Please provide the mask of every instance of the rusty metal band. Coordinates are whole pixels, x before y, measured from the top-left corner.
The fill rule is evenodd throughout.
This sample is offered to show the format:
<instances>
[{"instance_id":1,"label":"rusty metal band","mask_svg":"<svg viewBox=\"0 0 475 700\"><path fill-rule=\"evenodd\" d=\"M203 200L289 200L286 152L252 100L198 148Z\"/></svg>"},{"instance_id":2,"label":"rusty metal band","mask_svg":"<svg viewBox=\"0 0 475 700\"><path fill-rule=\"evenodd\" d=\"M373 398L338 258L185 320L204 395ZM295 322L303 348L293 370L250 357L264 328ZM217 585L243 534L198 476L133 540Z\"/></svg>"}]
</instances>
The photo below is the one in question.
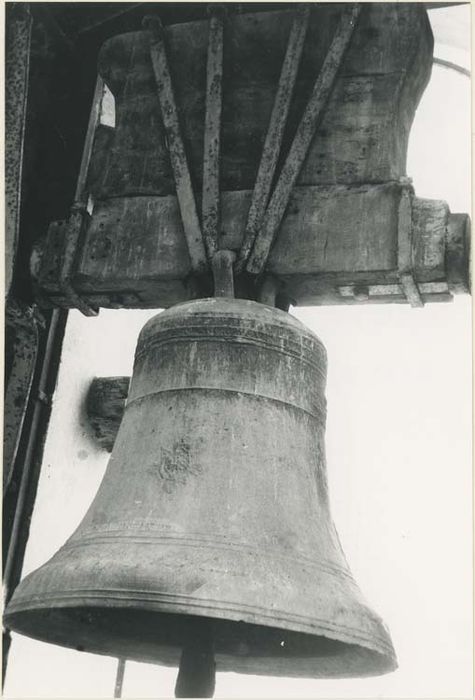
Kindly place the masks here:
<instances>
[{"instance_id":1,"label":"rusty metal band","mask_svg":"<svg viewBox=\"0 0 475 700\"><path fill-rule=\"evenodd\" d=\"M158 17L145 16L142 27L150 32L150 53L158 94L162 117L167 138L169 151L175 182L177 198L191 262L193 273L203 273L207 271L208 267L192 184L183 141L179 124L178 114L167 57L162 24Z\"/></svg>"},{"instance_id":2,"label":"rusty metal band","mask_svg":"<svg viewBox=\"0 0 475 700\"><path fill-rule=\"evenodd\" d=\"M72 306L78 309L86 316L97 316L99 310L91 306L75 291L72 280L75 271L83 237L88 220L87 208L88 194L86 188L87 174L92 152L96 128L99 121L104 87L102 79L98 76L96 83L91 111L90 113L86 136L75 193L75 197L65 232L64 244L59 279L61 291Z\"/></svg>"},{"instance_id":3,"label":"rusty metal band","mask_svg":"<svg viewBox=\"0 0 475 700\"><path fill-rule=\"evenodd\" d=\"M247 271L255 275L260 274L264 268L274 239L283 217L294 185L300 172L319 121L333 89L337 75L354 31L361 9L360 3L344 7L340 21L320 72L317 78L309 101L299 125L290 150L269 203L247 264Z\"/></svg>"},{"instance_id":4,"label":"rusty metal band","mask_svg":"<svg viewBox=\"0 0 475 700\"><path fill-rule=\"evenodd\" d=\"M202 216L203 238L209 260L211 260L218 247L218 231L220 215L219 186L220 141L222 102L223 52L224 16L224 6L211 6L209 10L210 14L207 65L206 104L204 136L203 182L202 197Z\"/></svg>"},{"instance_id":5,"label":"rusty metal band","mask_svg":"<svg viewBox=\"0 0 475 700\"><path fill-rule=\"evenodd\" d=\"M398 214L398 272L400 285L407 300L413 308L421 308L424 304L418 286L414 279L413 272L412 231L412 213L411 192L409 187L403 186L399 205Z\"/></svg>"},{"instance_id":6,"label":"rusty metal band","mask_svg":"<svg viewBox=\"0 0 475 700\"><path fill-rule=\"evenodd\" d=\"M283 135L291 102L309 21L311 4L302 4L298 9L290 31L286 52L282 66L279 82L254 188L243 240L236 266L236 271L240 273L244 269L264 216L281 147Z\"/></svg>"}]
</instances>

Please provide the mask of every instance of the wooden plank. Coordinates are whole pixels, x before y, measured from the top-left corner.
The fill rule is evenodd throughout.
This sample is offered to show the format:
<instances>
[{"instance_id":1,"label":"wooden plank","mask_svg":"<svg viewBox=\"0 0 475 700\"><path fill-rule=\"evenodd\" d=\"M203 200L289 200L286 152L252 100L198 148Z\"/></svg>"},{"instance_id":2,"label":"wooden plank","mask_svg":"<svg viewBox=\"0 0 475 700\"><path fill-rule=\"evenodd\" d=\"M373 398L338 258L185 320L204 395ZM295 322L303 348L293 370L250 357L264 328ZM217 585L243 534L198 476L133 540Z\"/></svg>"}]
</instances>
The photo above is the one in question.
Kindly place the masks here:
<instances>
[{"instance_id":1,"label":"wooden plank","mask_svg":"<svg viewBox=\"0 0 475 700\"><path fill-rule=\"evenodd\" d=\"M315 131L318 121L332 91L337 74L350 41L361 9L359 4L355 4L347 8L345 5L340 22L321 70L316 80L312 94L296 133L291 148L281 172L246 267L247 271L253 274L258 274L263 270L276 234L281 223L290 198L290 194L299 174Z\"/></svg>"},{"instance_id":2,"label":"wooden plank","mask_svg":"<svg viewBox=\"0 0 475 700\"><path fill-rule=\"evenodd\" d=\"M295 188L275 246L269 259L269 270L277 274L362 269L387 269L395 266L395 244L397 228L397 206L399 199L400 186L394 184L349 188L342 186L326 188ZM183 279L192 271L186 255L186 244L175 197L117 199L98 203L95 214L88 232L79 271L82 280L92 280L104 289L114 280ZM220 244L224 249L239 250L252 192L223 192L221 217L223 233Z\"/></svg>"},{"instance_id":3,"label":"wooden plank","mask_svg":"<svg viewBox=\"0 0 475 700\"><path fill-rule=\"evenodd\" d=\"M297 303L350 303L349 299L340 297L337 287L351 284L397 284L398 214L401 186L398 182L383 185L315 187L296 187L291 198L279 234L268 261L267 270L286 284ZM167 307L191 297L186 284L191 270L176 198L169 196L107 200L96 205L96 212L88 231L74 283L79 293L90 302L108 307L141 308ZM447 227L451 220L446 203L412 197L414 275L418 283L444 281L450 276L453 263L448 258ZM43 305L50 303L65 304L58 285L58 271L64 223L56 222L50 229L44 245L36 251L32 274ZM227 192L222 195L222 247L231 250L239 250L252 192ZM464 245L458 256L457 269L468 269L468 245ZM468 287L468 273L464 273L466 290Z\"/></svg>"},{"instance_id":4,"label":"wooden plank","mask_svg":"<svg viewBox=\"0 0 475 700\"><path fill-rule=\"evenodd\" d=\"M290 33L273 108L261 158L254 188L243 240L237 262L236 269L239 273L245 266L264 216L279 155L281 149L284 130L294 90L296 78L309 21L310 11L310 4L305 4L298 8Z\"/></svg>"},{"instance_id":5,"label":"wooden plank","mask_svg":"<svg viewBox=\"0 0 475 700\"><path fill-rule=\"evenodd\" d=\"M160 103L162 117L168 141L169 152L174 175L178 202L192 267L195 273L204 273L207 269L207 260L197 213L195 200L184 146L181 134L178 115L168 63L164 41L163 31L160 20L156 17L145 17L144 26L149 30L150 40L150 52Z\"/></svg>"},{"instance_id":6,"label":"wooden plank","mask_svg":"<svg viewBox=\"0 0 475 700\"><path fill-rule=\"evenodd\" d=\"M204 134L202 205L203 238L208 257L211 261L217 248L219 224L219 185L222 94L223 62L223 19L224 9L215 6L210 9L211 15L210 19L206 87L206 106Z\"/></svg>"}]
</instances>

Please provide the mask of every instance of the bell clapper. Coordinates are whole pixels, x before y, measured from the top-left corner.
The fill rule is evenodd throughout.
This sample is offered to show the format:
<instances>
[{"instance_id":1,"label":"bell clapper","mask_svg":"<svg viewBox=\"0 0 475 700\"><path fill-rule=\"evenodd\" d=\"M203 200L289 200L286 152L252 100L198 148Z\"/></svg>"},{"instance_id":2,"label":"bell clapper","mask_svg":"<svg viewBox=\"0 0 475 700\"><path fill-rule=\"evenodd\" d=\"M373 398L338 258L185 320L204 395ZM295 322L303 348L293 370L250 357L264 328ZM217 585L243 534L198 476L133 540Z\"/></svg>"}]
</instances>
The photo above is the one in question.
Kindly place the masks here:
<instances>
[{"instance_id":1,"label":"bell clapper","mask_svg":"<svg viewBox=\"0 0 475 700\"><path fill-rule=\"evenodd\" d=\"M118 664L116 674L116 678L114 692L114 698L122 698L122 690L125 670L126 660L125 658L118 658Z\"/></svg>"},{"instance_id":2,"label":"bell clapper","mask_svg":"<svg viewBox=\"0 0 475 700\"><path fill-rule=\"evenodd\" d=\"M216 668L214 652L214 637L212 624L210 620L196 617L189 625L189 635L183 646L175 689L175 698L188 698L192 697L203 698L213 697L215 688L215 672Z\"/></svg>"}]
</instances>

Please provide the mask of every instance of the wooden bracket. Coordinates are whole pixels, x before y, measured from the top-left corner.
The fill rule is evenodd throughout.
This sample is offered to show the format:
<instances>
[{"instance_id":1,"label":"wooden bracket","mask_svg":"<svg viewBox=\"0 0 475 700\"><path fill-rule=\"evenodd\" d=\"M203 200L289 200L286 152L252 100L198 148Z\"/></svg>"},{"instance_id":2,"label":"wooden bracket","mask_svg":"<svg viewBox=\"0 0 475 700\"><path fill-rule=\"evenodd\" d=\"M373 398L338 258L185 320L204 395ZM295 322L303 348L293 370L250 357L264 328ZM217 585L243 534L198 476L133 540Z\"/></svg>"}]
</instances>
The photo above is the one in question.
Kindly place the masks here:
<instances>
[{"instance_id":1,"label":"wooden bracket","mask_svg":"<svg viewBox=\"0 0 475 700\"><path fill-rule=\"evenodd\" d=\"M86 400L86 410L89 422L94 432L94 437L101 447L110 452L112 451L115 440L122 418L129 389L130 377L100 377L93 380L90 385Z\"/></svg>"}]
</instances>

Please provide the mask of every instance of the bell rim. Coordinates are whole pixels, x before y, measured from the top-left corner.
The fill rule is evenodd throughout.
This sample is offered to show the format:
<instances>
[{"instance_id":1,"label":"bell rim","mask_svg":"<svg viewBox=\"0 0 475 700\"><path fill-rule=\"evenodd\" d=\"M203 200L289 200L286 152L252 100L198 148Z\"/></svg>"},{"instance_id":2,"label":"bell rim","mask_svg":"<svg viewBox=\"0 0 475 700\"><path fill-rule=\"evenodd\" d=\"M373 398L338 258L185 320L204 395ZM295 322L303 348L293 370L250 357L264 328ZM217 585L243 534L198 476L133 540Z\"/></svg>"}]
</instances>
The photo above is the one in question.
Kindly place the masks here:
<instances>
[{"instance_id":1,"label":"bell rim","mask_svg":"<svg viewBox=\"0 0 475 700\"><path fill-rule=\"evenodd\" d=\"M21 596L14 596L5 612L4 619L6 623L17 615L59 609L69 609L78 607L136 609L156 613L171 613L179 615L187 614L219 620L223 619L260 625L266 627L277 627L288 631L324 637L347 644L353 644L396 660L393 645L378 634L380 645L374 644L375 634L371 637L338 623L331 625L315 618L310 623L308 617L275 611L271 614L260 606L240 603L231 604L227 601L210 600L208 605L202 599L186 594L163 594L150 591L146 592L147 598L143 595L143 591L125 589L121 591L106 590L87 594L68 591L37 595L41 600L34 601L34 596L29 596L29 605L22 604ZM138 604L141 600L146 604L142 608ZM189 612L192 606L196 612ZM218 612L226 615L222 615L212 614Z\"/></svg>"},{"instance_id":2,"label":"bell rim","mask_svg":"<svg viewBox=\"0 0 475 700\"><path fill-rule=\"evenodd\" d=\"M257 619L240 610L235 612L224 607L218 611L215 605L205 606L200 604L194 612L190 612L190 601L181 604L161 602L140 610L151 614L175 616L210 620L218 624L240 623L248 626L269 628L281 632L320 638L338 643L351 658L356 659L357 667L347 671L339 667L332 673L321 673L319 663L322 659L317 653L301 657L283 656L279 658L263 654L255 658L251 656L240 656L216 651L217 670L256 675L272 675L286 677L327 678L352 678L380 676L398 669L397 657L391 644L381 641L384 648L379 648L368 639L366 644L337 634L316 625L311 629L297 629L297 625L287 626L282 618L272 618L273 624L266 623L262 618ZM42 642L57 644L89 653L116 657L113 649L105 651L92 643L90 648L79 648L70 633L66 632L60 642L52 639L51 634L40 634L34 621L32 631L20 621L24 618L54 612L58 614L77 609L70 599L62 601L56 597L54 608L46 603L21 610L19 606L8 605L4 617L4 624L13 623L10 629ZM156 663L166 666L174 666L178 663L172 654L179 658L180 646L157 645L152 655L126 656L131 660L147 663ZM104 600L98 597L80 598L81 609L103 610L125 610L137 612L136 600L127 605L118 606L109 593ZM268 669L268 663L275 664L271 674ZM227 617L215 615L221 610ZM64 614L64 620L71 621L68 616ZM369 658L373 665L367 666ZM51 622L47 631L51 632ZM358 662L364 664L358 668Z\"/></svg>"}]
</instances>

